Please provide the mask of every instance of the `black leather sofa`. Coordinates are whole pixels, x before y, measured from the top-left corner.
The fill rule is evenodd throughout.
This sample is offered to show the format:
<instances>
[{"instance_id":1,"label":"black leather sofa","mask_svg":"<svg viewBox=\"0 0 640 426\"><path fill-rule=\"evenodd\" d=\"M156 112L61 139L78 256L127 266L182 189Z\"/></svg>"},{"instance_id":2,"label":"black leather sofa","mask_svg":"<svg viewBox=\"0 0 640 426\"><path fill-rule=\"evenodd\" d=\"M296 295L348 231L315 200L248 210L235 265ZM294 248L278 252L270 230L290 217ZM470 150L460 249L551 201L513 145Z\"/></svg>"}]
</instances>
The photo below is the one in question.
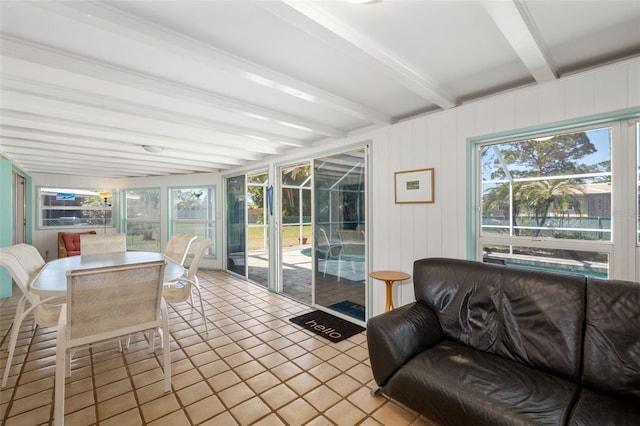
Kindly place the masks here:
<instances>
[{"instance_id":1,"label":"black leather sofa","mask_svg":"<svg viewBox=\"0 0 640 426\"><path fill-rule=\"evenodd\" d=\"M640 425L640 283L606 280L461 260L432 258L414 262L415 302L369 319L367 326L368 347L373 375L379 387L371 393L381 392L438 423L445 425Z\"/></svg>"}]
</instances>

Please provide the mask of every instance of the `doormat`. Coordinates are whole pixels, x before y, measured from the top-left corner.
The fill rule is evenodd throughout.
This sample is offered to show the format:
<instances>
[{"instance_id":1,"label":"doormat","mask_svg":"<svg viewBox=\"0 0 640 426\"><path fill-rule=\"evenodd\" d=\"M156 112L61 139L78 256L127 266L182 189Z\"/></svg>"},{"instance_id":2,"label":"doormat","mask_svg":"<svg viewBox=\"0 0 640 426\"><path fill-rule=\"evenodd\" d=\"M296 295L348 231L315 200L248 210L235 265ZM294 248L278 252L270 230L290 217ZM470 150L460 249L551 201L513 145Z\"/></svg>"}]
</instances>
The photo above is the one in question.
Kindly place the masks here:
<instances>
[{"instance_id":1,"label":"doormat","mask_svg":"<svg viewBox=\"0 0 640 426\"><path fill-rule=\"evenodd\" d=\"M322 311L317 310L312 312L291 318L290 321L306 329L335 343L339 342L365 330L365 328Z\"/></svg>"},{"instance_id":2,"label":"doormat","mask_svg":"<svg viewBox=\"0 0 640 426\"><path fill-rule=\"evenodd\" d=\"M345 300L328 306L328 308L357 319L364 321L365 317L365 309L363 305L347 300Z\"/></svg>"}]
</instances>

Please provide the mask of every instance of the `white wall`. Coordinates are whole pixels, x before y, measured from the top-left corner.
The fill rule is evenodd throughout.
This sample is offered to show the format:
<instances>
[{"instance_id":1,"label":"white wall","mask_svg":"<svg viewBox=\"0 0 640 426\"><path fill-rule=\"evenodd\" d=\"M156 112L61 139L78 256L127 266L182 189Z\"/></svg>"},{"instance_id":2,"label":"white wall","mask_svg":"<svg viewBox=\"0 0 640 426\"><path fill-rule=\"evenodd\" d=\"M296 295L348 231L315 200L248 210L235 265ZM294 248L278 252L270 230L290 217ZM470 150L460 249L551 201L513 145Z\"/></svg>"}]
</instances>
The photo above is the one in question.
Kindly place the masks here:
<instances>
[{"instance_id":1,"label":"white wall","mask_svg":"<svg viewBox=\"0 0 640 426\"><path fill-rule=\"evenodd\" d=\"M425 257L444 257L465 258L467 254L466 218L468 206L467 181L468 177L467 160L468 138L542 125L640 106L640 58L631 60L535 86L468 103L456 108L403 122L373 134L373 211L369 235L374 244L372 269L393 269L412 273L413 260ZM394 204L393 183L394 171L435 167L435 204ZM395 306L399 306L414 301L412 281L408 280L394 287ZM383 284L374 285L373 314L380 313L384 307Z\"/></svg>"},{"instance_id":2,"label":"white wall","mask_svg":"<svg viewBox=\"0 0 640 426\"><path fill-rule=\"evenodd\" d=\"M468 103L447 111L434 113L375 130L359 133L343 140L317 144L309 150L298 150L285 157L279 157L278 162L302 158L362 141L370 141L372 146L370 167L374 170L371 183L372 207L369 224L369 237L372 243L372 263L369 270L392 269L412 273L413 261L419 258L441 256L465 259L467 251L466 218L468 205L467 182L467 150L469 138L541 125L640 106L640 57L551 82L514 91ZM435 204L394 204L394 171L435 167ZM220 197L223 191L221 174L126 179L113 183L114 188L160 186L165 193L168 186L216 184L218 193L217 218L223 218ZM106 186L103 182L94 183L93 179L52 175L34 175L34 186L44 185L77 186L80 181L83 187ZM395 305L399 306L414 301L411 279L393 287ZM374 315L384 311L384 285L378 282L371 282ZM34 243L40 250L56 248L48 231L34 230ZM219 225L217 243L220 254L222 229Z\"/></svg>"}]
</instances>

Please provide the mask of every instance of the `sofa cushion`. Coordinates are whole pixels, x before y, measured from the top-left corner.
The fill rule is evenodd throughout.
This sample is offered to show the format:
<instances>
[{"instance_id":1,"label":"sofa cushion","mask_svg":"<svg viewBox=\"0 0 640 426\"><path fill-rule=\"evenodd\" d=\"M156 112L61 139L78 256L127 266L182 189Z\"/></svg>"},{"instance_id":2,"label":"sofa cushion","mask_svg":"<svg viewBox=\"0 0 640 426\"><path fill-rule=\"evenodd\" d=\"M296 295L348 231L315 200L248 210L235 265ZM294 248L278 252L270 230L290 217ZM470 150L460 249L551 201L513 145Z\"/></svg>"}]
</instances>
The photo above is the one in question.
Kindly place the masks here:
<instances>
[{"instance_id":1,"label":"sofa cushion","mask_svg":"<svg viewBox=\"0 0 640 426\"><path fill-rule=\"evenodd\" d=\"M580 366L582 354L582 338L585 310L586 277L581 276L505 267L502 277L500 312L500 328L495 350L497 354L533 367L544 369L576 382L580 382Z\"/></svg>"},{"instance_id":2,"label":"sofa cushion","mask_svg":"<svg viewBox=\"0 0 640 426\"><path fill-rule=\"evenodd\" d=\"M391 378L385 386L385 392L409 407L420 407L421 413L444 425L490 425L565 424L569 417L571 402L578 396L579 388L577 384L548 373L484 352L445 340L413 358Z\"/></svg>"},{"instance_id":3,"label":"sofa cushion","mask_svg":"<svg viewBox=\"0 0 640 426\"><path fill-rule=\"evenodd\" d=\"M444 334L447 338L481 350L494 351L498 330L497 320L501 277L504 269L496 266L461 260L430 258L414 261L414 288L416 300L432 309L436 314Z\"/></svg>"},{"instance_id":4,"label":"sofa cushion","mask_svg":"<svg viewBox=\"0 0 640 426\"><path fill-rule=\"evenodd\" d=\"M640 425L640 407L636 404L610 397L587 389L583 389L578 400L573 409L569 425L574 426L635 426Z\"/></svg>"},{"instance_id":5,"label":"sofa cushion","mask_svg":"<svg viewBox=\"0 0 640 426\"><path fill-rule=\"evenodd\" d=\"M589 278L587 286L587 306L584 349L584 362L582 382L584 386L604 391L614 396L634 402L640 407L640 284L632 282Z\"/></svg>"},{"instance_id":6,"label":"sofa cushion","mask_svg":"<svg viewBox=\"0 0 640 426\"><path fill-rule=\"evenodd\" d=\"M429 258L417 260L414 264L414 284L416 300L430 307L436 314L446 337L459 343L551 372L578 382L580 378L582 331L584 320L586 279L581 276L514 268L464 260Z\"/></svg>"},{"instance_id":7,"label":"sofa cushion","mask_svg":"<svg viewBox=\"0 0 640 426\"><path fill-rule=\"evenodd\" d=\"M95 231L88 231L90 232L70 233L66 232L62 234L62 238L67 252L67 256L81 255L80 235L95 234Z\"/></svg>"}]
</instances>

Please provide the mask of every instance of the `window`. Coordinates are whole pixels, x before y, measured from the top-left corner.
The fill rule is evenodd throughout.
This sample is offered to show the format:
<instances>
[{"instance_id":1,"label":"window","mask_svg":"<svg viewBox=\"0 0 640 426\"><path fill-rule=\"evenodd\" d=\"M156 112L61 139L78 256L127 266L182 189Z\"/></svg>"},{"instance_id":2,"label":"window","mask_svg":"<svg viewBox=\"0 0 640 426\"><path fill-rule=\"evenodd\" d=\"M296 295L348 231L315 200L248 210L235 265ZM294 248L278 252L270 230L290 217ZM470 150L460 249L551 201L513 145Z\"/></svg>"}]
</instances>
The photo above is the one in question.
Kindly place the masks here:
<instances>
[{"instance_id":1,"label":"window","mask_svg":"<svg viewBox=\"0 0 640 426\"><path fill-rule=\"evenodd\" d=\"M556 133L532 134L524 138L478 143L478 183L477 252L485 262L499 263L548 270L574 272L596 277L609 277L615 242L612 215L615 203L614 197L629 198L629 193L624 193L622 184L612 185L624 177L612 169L614 146L622 147L621 122L595 127L571 129ZM625 226L620 220L617 226Z\"/></svg>"},{"instance_id":2,"label":"window","mask_svg":"<svg viewBox=\"0 0 640 426\"><path fill-rule=\"evenodd\" d=\"M37 187L40 214L38 227L78 227L113 226L112 207L112 198L113 190L95 189L61 188ZM106 202L100 195L107 195Z\"/></svg>"},{"instance_id":3,"label":"window","mask_svg":"<svg viewBox=\"0 0 640 426\"><path fill-rule=\"evenodd\" d=\"M160 198L160 188L147 188L145 189L131 189L123 191L123 202L124 218L123 222L124 232L127 237L127 250L152 251L160 251L160 225L161 221Z\"/></svg>"},{"instance_id":4,"label":"window","mask_svg":"<svg viewBox=\"0 0 640 426\"><path fill-rule=\"evenodd\" d=\"M199 241L209 238L215 242L216 213L215 212L215 186L209 186L205 187L191 187L169 188L170 200L170 235L178 233L186 233L197 235ZM215 256L217 250L215 243L209 250L208 255ZM195 244L190 250L195 252Z\"/></svg>"}]
</instances>

